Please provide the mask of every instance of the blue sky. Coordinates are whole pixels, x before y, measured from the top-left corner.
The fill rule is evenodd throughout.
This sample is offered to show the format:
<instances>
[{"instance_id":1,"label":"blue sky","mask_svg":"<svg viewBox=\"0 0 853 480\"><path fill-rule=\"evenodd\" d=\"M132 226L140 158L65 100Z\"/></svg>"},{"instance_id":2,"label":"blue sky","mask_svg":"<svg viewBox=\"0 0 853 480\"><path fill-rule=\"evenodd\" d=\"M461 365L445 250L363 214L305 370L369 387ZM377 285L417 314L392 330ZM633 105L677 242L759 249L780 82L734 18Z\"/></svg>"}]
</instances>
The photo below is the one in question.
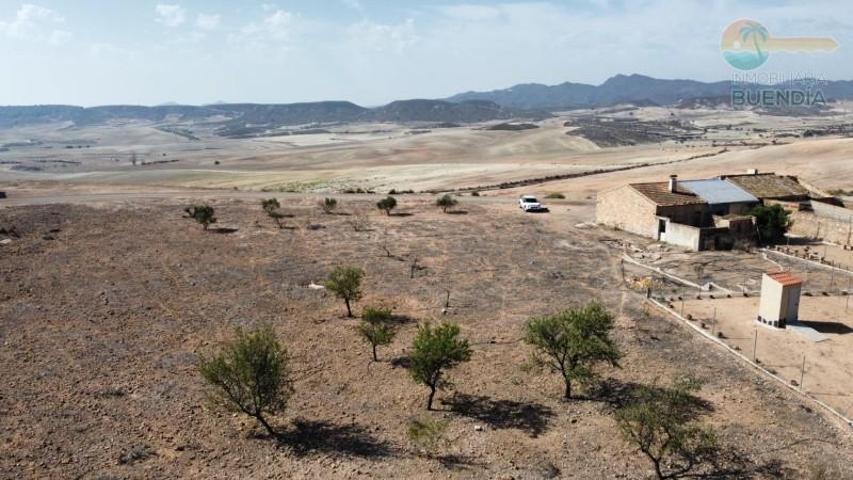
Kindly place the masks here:
<instances>
[{"instance_id":1,"label":"blue sky","mask_svg":"<svg viewBox=\"0 0 853 480\"><path fill-rule=\"evenodd\" d=\"M846 45L853 45L853 11L845 0L780 1L686 0L443 1L339 0L284 0L277 2L206 0L33 0L27 2L0 0L0 104L134 104L238 102L287 102L344 99L370 106L404 98L438 98L469 90L487 90L530 82L553 84L569 81L597 84L618 73L640 73L664 78L729 79L733 73L719 55L720 32L731 22L743 17L758 20L776 35L833 36L842 46L832 54L774 54L761 71L776 74L809 74L829 79L853 79L853 57Z\"/></svg>"}]
</instances>

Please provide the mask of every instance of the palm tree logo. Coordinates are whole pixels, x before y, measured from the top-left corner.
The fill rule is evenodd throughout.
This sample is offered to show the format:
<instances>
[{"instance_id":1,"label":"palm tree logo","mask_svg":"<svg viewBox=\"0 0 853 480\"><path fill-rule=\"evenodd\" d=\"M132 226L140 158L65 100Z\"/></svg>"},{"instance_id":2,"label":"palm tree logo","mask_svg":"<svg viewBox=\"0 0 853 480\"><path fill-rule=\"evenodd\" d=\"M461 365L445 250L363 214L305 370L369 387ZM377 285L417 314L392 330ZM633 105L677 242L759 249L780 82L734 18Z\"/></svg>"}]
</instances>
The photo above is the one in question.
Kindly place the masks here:
<instances>
[{"instance_id":1,"label":"palm tree logo","mask_svg":"<svg viewBox=\"0 0 853 480\"><path fill-rule=\"evenodd\" d=\"M765 63L769 57L767 44L770 37L769 32L764 26L757 22L749 20L739 20L731 25L724 31L721 46L723 55L727 62L736 68L743 70L752 70L759 67Z\"/></svg>"},{"instance_id":2,"label":"palm tree logo","mask_svg":"<svg viewBox=\"0 0 853 480\"><path fill-rule=\"evenodd\" d=\"M825 37L775 37L761 24L753 20L741 19L731 24L724 30L721 40L721 49L724 59L735 68L742 70L753 70L763 65L770 56L770 52L779 51L794 53L806 53L831 52L838 48L838 44L833 38Z\"/></svg>"},{"instance_id":3,"label":"palm tree logo","mask_svg":"<svg viewBox=\"0 0 853 480\"><path fill-rule=\"evenodd\" d=\"M762 47L766 45L769 34L768 30L762 25L756 22L750 22L739 30L740 36L744 44L748 43L748 42L751 37L754 49L758 57L766 59L769 55L767 52L762 51Z\"/></svg>"}]
</instances>

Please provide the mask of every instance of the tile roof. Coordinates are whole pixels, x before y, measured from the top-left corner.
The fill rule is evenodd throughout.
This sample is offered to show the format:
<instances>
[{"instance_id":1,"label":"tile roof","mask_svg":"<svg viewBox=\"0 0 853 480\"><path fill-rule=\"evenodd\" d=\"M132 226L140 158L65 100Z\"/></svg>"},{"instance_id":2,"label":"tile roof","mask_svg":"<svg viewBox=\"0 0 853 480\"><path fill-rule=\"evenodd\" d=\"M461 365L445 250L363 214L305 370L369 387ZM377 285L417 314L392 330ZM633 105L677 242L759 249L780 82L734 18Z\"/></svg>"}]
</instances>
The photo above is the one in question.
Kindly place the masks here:
<instances>
[{"instance_id":1,"label":"tile roof","mask_svg":"<svg viewBox=\"0 0 853 480\"><path fill-rule=\"evenodd\" d=\"M804 187L793 177L777 175L772 173L765 174L745 175L728 175L723 178L728 181L736 185L752 195L760 199L780 199L796 197L808 197L810 192Z\"/></svg>"},{"instance_id":2,"label":"tile roof","mask_svg":"<svg viewBox=\"0 0 853 480\"><path fill-rule=\"evenodd\" d=\"M659 206L674 206L704 204L707 203L701 198L692 192L679 187L675 193L669 191L669 186L668 182L653 182L651 183L641 183L629 184L632 188Z\"/></svg>"},{"instance_id":3,"label":"tile roof","mask_svg":"<svg viewBox=\"0 0 853 480\"><path fill-rule=\"evenodd\" d=\"M718 179L707 179L703 180L691 180L679 182L679 185L685 189L694 193L703 199L708 203L713 205L722 204L737 203L758 202L757 198L742 189L733 183Z\"/></svg>"},{"instance_id":4,"label":"tile roof","mask_svg":"<svg viewBox=\"0 0 853 480\"><path fill-rule=\"evenodd\" d=\"M792 275L790 272L777 272L773 273L768 273L767 276L784 286L790 286L799 285L803 283L801 279Z\"/></svg>"}]
</instances>

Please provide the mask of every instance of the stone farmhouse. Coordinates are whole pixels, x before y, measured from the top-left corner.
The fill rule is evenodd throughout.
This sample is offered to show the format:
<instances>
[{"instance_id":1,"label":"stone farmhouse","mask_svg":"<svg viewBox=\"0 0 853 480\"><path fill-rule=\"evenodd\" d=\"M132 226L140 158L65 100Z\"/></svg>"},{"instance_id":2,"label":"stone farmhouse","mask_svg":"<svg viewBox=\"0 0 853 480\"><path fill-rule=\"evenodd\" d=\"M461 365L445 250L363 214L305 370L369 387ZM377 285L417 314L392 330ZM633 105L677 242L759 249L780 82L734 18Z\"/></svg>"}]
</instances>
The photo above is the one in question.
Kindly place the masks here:
<instances>
[{"instance_id":1,"label":"stone farmhouse","mask_svg":"<svg viewBox=\"0 0 853 480\"><path fill-rule=\"evenodd\" d=\"M693 250L731 249L742 242L751 243L755 235L754 220L748 213L756 204L777 202L792 205L795 211L799 202L808 201L816 195L795 178L752 170L744 175L724 175L715 178L681 181L674 175L664 182L636 183L599 193L597 197L596 219L597 223Z\"/></svg>"}]
</instances>

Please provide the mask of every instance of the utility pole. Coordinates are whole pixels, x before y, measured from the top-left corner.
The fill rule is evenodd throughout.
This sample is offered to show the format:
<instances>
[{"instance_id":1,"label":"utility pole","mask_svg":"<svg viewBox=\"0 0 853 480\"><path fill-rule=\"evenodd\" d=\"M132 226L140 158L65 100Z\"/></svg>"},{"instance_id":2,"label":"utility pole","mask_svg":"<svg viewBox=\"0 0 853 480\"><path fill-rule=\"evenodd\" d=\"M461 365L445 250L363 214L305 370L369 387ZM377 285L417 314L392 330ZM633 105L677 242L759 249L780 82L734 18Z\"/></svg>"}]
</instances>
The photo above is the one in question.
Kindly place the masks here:
<instances>
[{"instance_id":1,"label":"utility pole","mask_svg":"<svg viewBox=\"0 0 853 480\"><path fill-rule=\"evenodd\" d=\"M803 356L803 360L801 370L801 379L799 385L800 390L802 393L803 389L804 376L805 362L805 358L806 360L805 353Z\"/></svg>"}]
</instances>

